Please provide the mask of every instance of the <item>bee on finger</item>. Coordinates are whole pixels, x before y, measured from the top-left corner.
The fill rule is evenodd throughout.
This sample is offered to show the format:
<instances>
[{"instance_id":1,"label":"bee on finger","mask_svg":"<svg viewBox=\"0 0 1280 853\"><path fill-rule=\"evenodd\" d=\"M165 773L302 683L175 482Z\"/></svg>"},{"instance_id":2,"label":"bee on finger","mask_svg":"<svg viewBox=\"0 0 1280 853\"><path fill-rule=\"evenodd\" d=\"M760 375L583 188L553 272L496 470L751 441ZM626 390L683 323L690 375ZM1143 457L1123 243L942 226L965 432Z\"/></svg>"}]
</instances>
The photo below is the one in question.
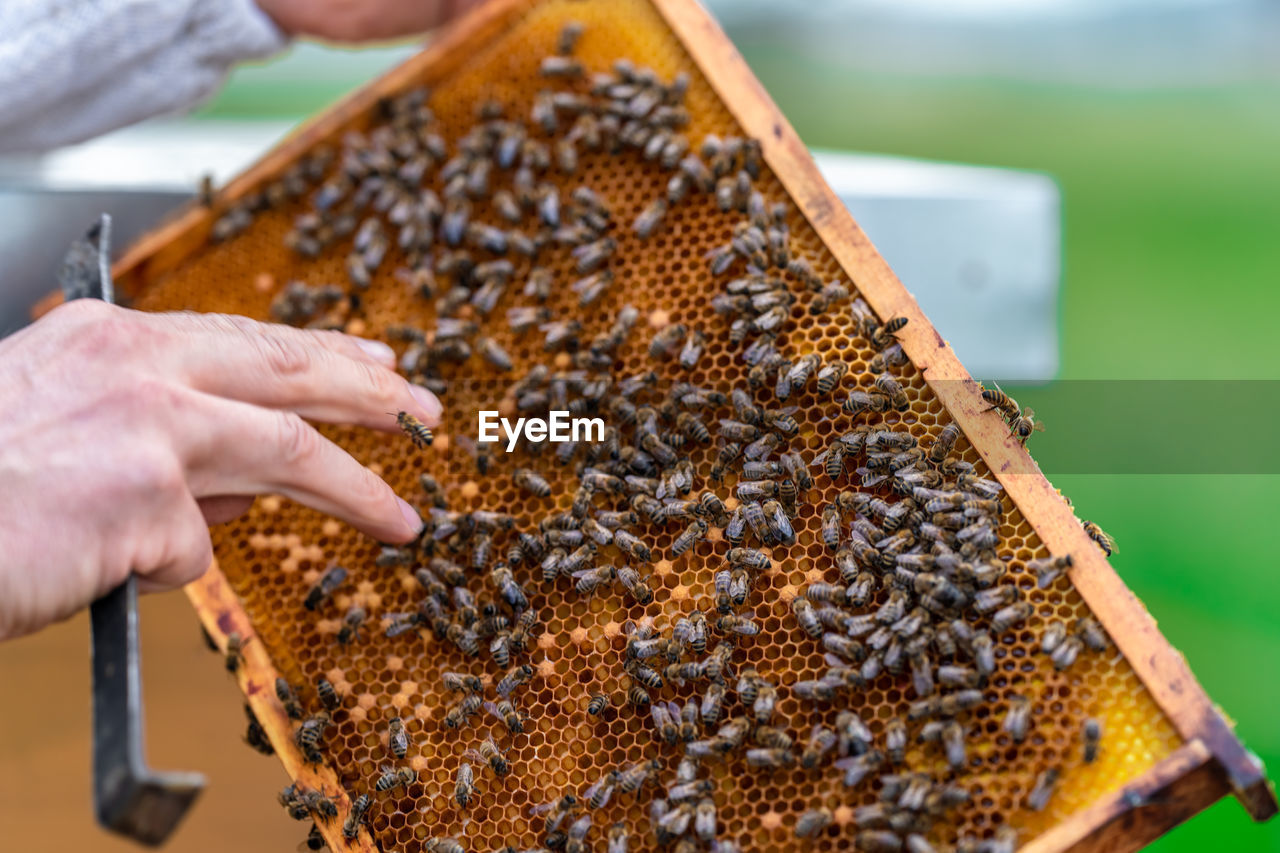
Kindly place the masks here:
<instances>
[{"instance_id":1,"label":"bee on finger","mask_svg":"<svg viewBox=\"0 0 1280 853\"><path fill-rule=\"evenodd\" d=\"M434 438L432 430L416 417L404 411L399 411L396 416L397 425L410 439L418 449L423 449L433 444Z\"/></svg>"}]
</instances>

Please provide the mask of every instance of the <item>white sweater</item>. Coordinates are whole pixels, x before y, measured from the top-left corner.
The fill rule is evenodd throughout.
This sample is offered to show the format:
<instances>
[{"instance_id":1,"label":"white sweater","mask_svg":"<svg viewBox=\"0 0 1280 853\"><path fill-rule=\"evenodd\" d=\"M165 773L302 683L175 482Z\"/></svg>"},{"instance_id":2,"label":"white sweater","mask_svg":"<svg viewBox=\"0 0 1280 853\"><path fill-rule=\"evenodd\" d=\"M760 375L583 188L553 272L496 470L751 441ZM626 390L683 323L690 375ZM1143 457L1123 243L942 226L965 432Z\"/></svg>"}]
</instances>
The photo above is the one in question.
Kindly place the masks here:
<instances>
[{"instance_id":1,"label":"white sweater","mask_svg":"<svg viewBox=\"0 0 1280 853\"><path fill-rule=\"evenodd\" d=\"M235 62L272 55L287 44L285 36L252 0L0 0L0 152L32 152L80 141L146 118L190 107L213 93Z\"/></svg>"}]
</instances>

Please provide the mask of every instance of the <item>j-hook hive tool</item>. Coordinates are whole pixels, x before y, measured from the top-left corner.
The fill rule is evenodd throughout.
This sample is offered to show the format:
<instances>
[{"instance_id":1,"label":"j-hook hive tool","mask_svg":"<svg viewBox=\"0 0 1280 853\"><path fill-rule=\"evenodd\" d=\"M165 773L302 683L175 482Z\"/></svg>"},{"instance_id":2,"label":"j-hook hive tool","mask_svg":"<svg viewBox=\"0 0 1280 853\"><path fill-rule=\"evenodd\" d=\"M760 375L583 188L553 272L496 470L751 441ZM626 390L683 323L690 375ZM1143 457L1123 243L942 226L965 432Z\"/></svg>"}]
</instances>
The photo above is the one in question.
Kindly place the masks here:
<instances>
[{"instance_id":1,"label":"j-hook hive tool","mask_svg":"<svg viewBox=\"0 0 1280 853\"><path fill-rule=\"evenodd\" d=\"M167 839L205 786L204 776L189 772L158 772L147 766L143 754L143 718L136 576L130 578L91 604L93 724L93 776L95 809L98 822L105 828L147 845L159 845ZM58 277L65 299L95 298L114 304L110 264L111 216L103 214L100 221L69 249Z\"/></svg>"}]
</instances>

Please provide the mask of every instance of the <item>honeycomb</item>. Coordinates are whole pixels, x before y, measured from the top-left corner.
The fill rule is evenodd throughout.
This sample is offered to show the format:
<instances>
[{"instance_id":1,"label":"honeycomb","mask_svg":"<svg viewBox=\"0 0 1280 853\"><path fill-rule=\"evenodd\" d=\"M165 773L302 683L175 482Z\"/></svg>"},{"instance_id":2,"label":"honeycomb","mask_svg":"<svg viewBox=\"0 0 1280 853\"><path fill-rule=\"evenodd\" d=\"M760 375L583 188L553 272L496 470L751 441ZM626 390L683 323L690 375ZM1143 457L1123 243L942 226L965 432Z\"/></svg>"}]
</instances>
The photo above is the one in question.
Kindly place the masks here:
<instances>
[{"instance_id":1,"label":"honeycomb","mask_svg":"<svg viewBox=\"0 0 1280 853\"><path fill-rule=\"evenodd\" d=\"M456 731L442 722L456 696L442 688L441 673L454 670L483 676L488 699L504 671L485 654L472 658L425 630L388 639L382 630L388 614L413 612L423 592L409 568L375 566L380 545L339 523L279 497L266 497L241 519L213 530L217 560L278 672L296 686L309 710L319 709L313 685L327 678L345 699L325 740L325 758L348 793L373 795L366 826L381 849L417 853L438 837L456 837L470 850L541 847L546 833L530 808L585 789L610 771L656 757L663 770L636 794L618 793L594 814L589 848L604 849L609 826L625 824L634 850L656 849L648 806L679 763L680 752L656 741L648 713L629 706L623 663L628 620L665 631L696 608L714 614L714 575L730 545L717 526L687 554L669 557L680 523L635 528L653 550L651 603L639 605L615 583L581 596L565 577L545 585L527 563L515 571L540 619L540 632L522 659L534 666L533 680L513 695L527 719L521 735L484 713ZM1007 497L999 517L999 556L1034 611L1030 620L999 637L984 703L966 713L969 753L962 771L952 774L936 745L909 742L906 767L963 783L973 800L935 825L928 838L940 847L1014 826L1022 843L1142 774L1180 745L1177 733L1118 652L1087 653L1061 672L1038 650L1042 628L1053 618L1072 624L1089 610L1064 576L1041 590L1027 563L1050 554ZM546 173L565 197L579 184L593 188L612 212L615 284L585 312L567 287L557 288L547 303L555 317L580 321L583 342L607 330L624 304L639 309L640 323L618 354L616 377L657 370L661 387L680 380L723 391L746 385L746 368L711 302L724 280L707 272L707 254L731 240L738 215L721 213L712 195L695 193L668 212L660 230L643 242L629 226L651 200L664 194L670 171L636 156L583 152L577 174ZM554 446L493 453L490 471L481 477L464 437L476 436L478 409L512 410L509 387L537 364L566 369L568 355L546 353L539 333L511 334L502 319L508 307L525 303L513 286L482 326L510 353L515 369L503 374L476 356L447 373L446 416L431 447L417 452L403 437L334 426L322 430L427 513L417 476L427 470L443 485L451 511L497 510L514 516L517 530L534 530L549 514L569 510L577 484L572 469L556 461ZM507 117L524 117L547 82L537 71L569 19L586 25L574 55L592 72L624 57L668 80L687 72L688 139L742 135L734 120L654 9L644 0L548 0L522 8L509 27L428 84L440 135L453 143L475 123L478 103L502 103ZM884 672L863 689L828 705L803 702L787 688L825 672L823 647L798 627L789 603L811 583L840 581L820 532L822 508L851 486L814 469L814 486L794 517L796 544L765 549L772 565L758 577L744 609L763 630L735 644L732 667L751 666L780 689L777 710L800 749L814 724L832 725L841 708L857 710L880 743L890 720L902 718L913 698L910 672ZM265 319L286 281L344 284L349 243L340 241L309 261L284 248L283 237L307 202L293 201L262 212L234 239L201 246L172 271L146 281L134 304L144 310L222 311ZM748 850L799 850L815 843L795 837L797 817L812 808L829 807L836 817L819 841L832 849L855 849L851 809L877 802L876 784L846 788L833 767L749 769L740 752L704 765L713 781L720 837ZM849 300L815 316L803 295L776 345L791 356L812 352L850 365L837 393L827 397L810 386L788 399L800 429L789 445L810 460L857 423L838 404L850 389L872 387L875 350L856 324ZM430 329L435 313L394 275L397 250L393 247L345 328L374 337L403 322ZM950 419L919 374L909 363L895 370L910 406L877 417L930 445ZM766 167L753 185L770 201L786 201L792 254L806 257L823 281L841 280L842 271ZM648 357L650 336L674 322L705 331L709 342L692 371ZM388 756L387 720L404 718L416 781L389 793L372 792ZM692 443L683 448L704 487L730 500L737 477L710 482L715 446ZM1034 724L1025 742L1015 745L1000 728L1014 694L1033 698ZM307 590L334 563L349 568L351 578L314 614L302 606ZM469 754L488 736L501 745L512 772L499 780ZM1025 806L1038 774L1060 766L1062 779L1043 812ZM476 795L465 812L454 801L454 775L464 759L476 766ZM1087 766L1080 757L1080 727L1091 716L1103 726L1101 755ZM513 471L532 467L550 483L551 497L535 498L514 484ZM354 642L338 644L343 615L356 604L370 615ZM567 251L538 258L563 283L578 279ZM682 702L705 687L668 684L652 695ZM983 463L962 435L954 451L987 477ZM586 713L592 695L607 695L610 707L598 717ZM380 117L371 109L352 124L368 130ZM724 717L743 712L729 690ZM497 597L476 574L476 595Z\"/></svg>"}]
</instances>

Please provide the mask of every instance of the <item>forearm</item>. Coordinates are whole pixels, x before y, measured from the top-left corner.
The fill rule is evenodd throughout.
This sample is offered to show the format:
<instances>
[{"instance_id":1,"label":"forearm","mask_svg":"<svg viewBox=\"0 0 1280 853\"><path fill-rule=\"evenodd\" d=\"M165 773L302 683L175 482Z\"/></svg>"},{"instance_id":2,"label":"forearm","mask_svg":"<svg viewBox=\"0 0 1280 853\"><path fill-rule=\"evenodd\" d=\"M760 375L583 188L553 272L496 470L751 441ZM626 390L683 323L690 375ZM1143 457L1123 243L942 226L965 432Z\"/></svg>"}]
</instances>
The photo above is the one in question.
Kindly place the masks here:
<instances>
[{"instance_id":1,"label":"forearm","mask_svg":"<svg viewBox=\"0 0 1280 853\"><path fill-rule=\"evenodd\" d=\"M0 151L33 151L79 141L148 117L189 107L212 93L236 61L270 55L285 45L286 37L252 0L77 0L65 4L44 0L6 0L0 7Z\"/></svg>"}]
</instances>

